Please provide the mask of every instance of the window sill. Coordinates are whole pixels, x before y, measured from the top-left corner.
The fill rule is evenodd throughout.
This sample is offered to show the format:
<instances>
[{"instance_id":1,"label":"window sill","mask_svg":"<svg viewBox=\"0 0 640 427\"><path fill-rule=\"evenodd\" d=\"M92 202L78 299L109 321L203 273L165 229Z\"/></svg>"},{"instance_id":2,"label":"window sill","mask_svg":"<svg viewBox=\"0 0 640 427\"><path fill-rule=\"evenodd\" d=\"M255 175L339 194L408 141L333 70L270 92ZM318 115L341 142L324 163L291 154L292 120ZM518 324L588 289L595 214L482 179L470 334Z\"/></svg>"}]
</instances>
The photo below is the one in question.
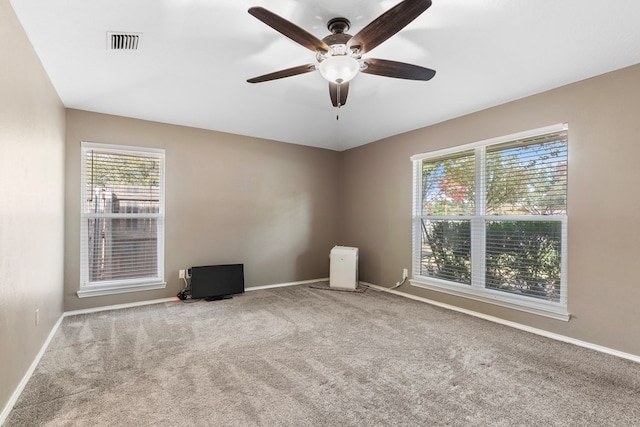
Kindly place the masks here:
<instances>
[{"instance_id":1,"label":"window sill","mask_svg":"<svg viewBox=\"0 0 640 427\"><path fill-rule=\"evenodd\" d=\"M77 295L79 298L103 296L124 293L139 291L143 291L166 288L166 282L153 282L149 283L144 283L113 285L89 285L82 287L77 291Z\"/></svg>"},{"instance_id":2,"label":"window sill","mask_svg":"<svg viewBox=\"0 0 640 427\"><path fill-rule=\"evenodd\" d=\"M469 299L512 309L528 313L547 317L564 321L570 321L570 316L566 307L558 303L547 302L524 299L527 297L521 297L496 291L467 287L463 285L456 285L438 281L438 282L422 278L418 279L413 279L409 281L412 286L431 290Z\"/></svg>"}]
</instances>

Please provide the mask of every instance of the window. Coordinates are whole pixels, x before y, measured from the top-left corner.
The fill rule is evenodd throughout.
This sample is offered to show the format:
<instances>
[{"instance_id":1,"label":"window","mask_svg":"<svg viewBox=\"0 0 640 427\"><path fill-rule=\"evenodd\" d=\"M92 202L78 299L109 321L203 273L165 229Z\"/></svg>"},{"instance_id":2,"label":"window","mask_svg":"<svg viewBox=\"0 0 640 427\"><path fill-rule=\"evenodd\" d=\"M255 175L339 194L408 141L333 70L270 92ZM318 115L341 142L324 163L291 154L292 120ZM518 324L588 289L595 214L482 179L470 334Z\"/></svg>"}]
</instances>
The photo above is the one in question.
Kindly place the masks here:
<instances>
[{"instance_id":1,"label":"window","mask_svg":"<svg viewBox=\"0 0 640 427\"><path fill-rule=\"evenodd\" d=\"M164 166L164 150L147 149L82 142L82 183L81 212L81 279L78 297L96 296L124 292L164 288Z\"/></svg>"},{"instance_id":2,"label":"window","mask_svg":"<svg viewBox=\"0 0 640 427\"><path fill-rule=\"evenodd\" d=\"M413 156L414 174L413 245L413 285L561 319L568 320L566 267L567 263L567 129L564 124L470 145L460 148Z\"/></svg>"}]
</instances>

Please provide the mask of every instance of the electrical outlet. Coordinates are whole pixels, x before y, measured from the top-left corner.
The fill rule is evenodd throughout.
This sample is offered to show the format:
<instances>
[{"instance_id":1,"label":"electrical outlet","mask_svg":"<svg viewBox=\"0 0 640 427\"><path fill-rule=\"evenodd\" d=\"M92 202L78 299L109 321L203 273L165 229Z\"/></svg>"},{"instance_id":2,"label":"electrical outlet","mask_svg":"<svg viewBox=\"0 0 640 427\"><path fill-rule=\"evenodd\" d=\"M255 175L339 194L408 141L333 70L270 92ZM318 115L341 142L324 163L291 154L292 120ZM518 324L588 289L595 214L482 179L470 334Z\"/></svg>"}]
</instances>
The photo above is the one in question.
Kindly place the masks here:
<instances>
[{"instance_id":1,"label":"electrical outlet","mask_svg":"<svg viewBox=\"0 0 640 427\"><path fill-rule=\"evenodd\" d=\"M402 276L403 280L408 278L408 269L404 268L402 274Z\"/></svg>"},{"instance_id":2,"label":"electrical outlet","mask_svg":"<svg viewBox=\"0 0 640 427\"><path fill-rule=\"evenodd\" d=\"M35 312L35 326L38 326L39 324L39 309L36 309Z\"/></svg>"},{"instance_id":3,"label":"electrical outlet","mask_svg":"<svg viewBox=\"0 0 640 427\"><path fill-rule=\"evenodd\" d=\"M180 269L179 272L179 279L184 279L185 277L185 271L184 269Z\"/></svg>"}]
</instances>

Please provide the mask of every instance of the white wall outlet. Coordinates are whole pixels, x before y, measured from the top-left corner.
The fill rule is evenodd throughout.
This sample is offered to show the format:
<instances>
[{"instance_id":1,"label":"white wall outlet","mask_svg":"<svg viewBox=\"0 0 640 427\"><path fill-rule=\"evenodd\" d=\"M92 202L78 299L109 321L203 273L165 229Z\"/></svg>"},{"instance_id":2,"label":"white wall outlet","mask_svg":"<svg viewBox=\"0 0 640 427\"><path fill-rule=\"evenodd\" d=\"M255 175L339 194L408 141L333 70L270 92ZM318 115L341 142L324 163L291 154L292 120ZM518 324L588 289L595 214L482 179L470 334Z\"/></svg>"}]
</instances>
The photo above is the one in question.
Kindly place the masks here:
<instances>
[{"instance_id":1,"label":"white wall outlet","mask_svg":"<svg viewBox=\"0 0 640 427\"><path fill-rule=\"evenodd\" d=\"M408 269L404 268L402 274L402 276L403 280L408 278Z\"/></svg>"},{"instance_id":2,"label":"white wall outlet","mask_svg":"<svg viewBox=\"0 0 640 427\"><path fill-rule=\"evenodd\" d=\"M179 279L184 279L185 277L185 271L184 269L180 269L179 272Z\"/></svg>"},{"instance_id":3,"label":"white wall outlet","mask_svg":"<svg viewBox=\"0 0 640 427\"><path fill-rule=\"evenodd\" d=\"M39 309L36 309L35 312L35 326L38 326L39 324Z\"/></svg>"}]
</instances>

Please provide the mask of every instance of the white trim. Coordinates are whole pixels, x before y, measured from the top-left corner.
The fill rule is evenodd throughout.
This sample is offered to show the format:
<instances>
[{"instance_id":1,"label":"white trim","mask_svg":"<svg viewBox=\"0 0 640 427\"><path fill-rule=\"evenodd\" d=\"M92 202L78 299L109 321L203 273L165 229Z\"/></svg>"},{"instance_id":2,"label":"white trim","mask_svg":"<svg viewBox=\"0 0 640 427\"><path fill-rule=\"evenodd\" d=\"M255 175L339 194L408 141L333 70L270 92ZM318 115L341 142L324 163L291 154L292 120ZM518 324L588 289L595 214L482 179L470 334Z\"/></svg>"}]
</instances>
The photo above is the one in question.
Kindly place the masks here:
<instances>
[{"instance_id":1,"label":"white trim","mask_svg":"<svg viewBox=\"0 0 640 427\"><path fill-rule=\"evenodd\" d=\"M429 158L444 156L454 154L484 146L496 144L528 138L546 134L568 130L568 126L566 122L565 123L557 124L503 136L491 138L484 140L439 150L417 154L410 157L411 161L423 160Z\"/></svg>"},{"instance_id":2,"label":"white trim","mask_svg":"<svg viewBox=\"0 0 640 427\"><path fill-rule=\"evenodd\" d=\"M4 408L0 414L0 427L4 423L34 372L60 326L64 318L76 315L103 311L120 309L138 306L177 301L176 297L168 298L129 303L107 306L64 312L60 317L52 329L40 350Z\"/></svg>"},{"instance_id":3,"label":"white trim","mask_svg":"<svg viewBox=\"0 0 640 427\"><path fill-rule=\"evenodd\" d=\"M120 304L66 312L65 311L64 316L69 316L88 313L111 310L133 307L137 306L161 303L167 302L178 301L177 297L172 297L168 298L142 301L131 303ZM245 288L245 292L283 287L294 286L319 282L328 281L329 277L323 278L308 280L275 284L249 287ZM127 288L122 292L126 292L136 290L147 290L145 289L135 289ZM112 289L104 289L103 292L107 292L105 295ZM90 295L94 297L99 295ZM78 291L79 294L82 291Z\"/></svg>"},{"instance_id":4,"label":"white trim","mask_svg":"<svg viewBox=\"0 0 640 427\"><path fill-rule=\"evenodd\" d=\"M60 317L51 330L47 338L27 371L18 385L0 414L0 427L4 423L24 389L33 374L59 327L64 317L64 313Z\"/></svg>"},{"instance_id":5,"label":"white trim","mask_svg":"<svg viewBox=\"0 0 640 427\"><path fill-rule=\"evenodd\" d=\"M414 295L361 281L359 283L375 290L391 293L407 298L469 315L503 325L558 341L563 342L629 360L633 362L640 363L640 355L636 355L624 352L592 343L580 340L556 333L510 321L482 313L443 303L426 298Z\"/></svg>"},{"instance_id":6,"label":"white trim","mask_svg":"<svg viewBox=\"0 0 640 427\"><path fill-rule=\"evenodd\" d=\"M552 339L629 360L640 364L640 356L628 353L554 333L470 310L436 301L359 280L360 284L375 290L391 293L399 296L473 316L479 318ZM0 426L2 425L10 413L43 356L59 327L64 317L75 316L75 315L127 308L154 304L180 301L175 297L151 300L100 307L64 312L57 321L30 367L0 414ZM251 291L307 284L329 280L329 278L318 279L245 288L245 291Z\"/></svg>"},{"instance_id":7,"label":"white trim","mask_svg":"<svg viewBox=\"0 0 640 427\"><path fill-rule=\"evenodd\" d=\"M160 299L150 300L91 308L64 312L53 327L46 340L9 400L0 414L0 426L2 426L24 389L30 379L51 342L55 334L58 330L63 318L83 314L122 309L141 306L171 302L179 302L178 297L169 297ZM329 277L318 279L259 286L246 288L245 291L251 291L291 286L314 283L322 281L328 281Z\"/></svg>"},{"instance_id":8,"label":"white trim","mask_svg":"<svg viewBox=\"0 0 640 427\"><path fill-rule=\"evenodd\" d=\"M180 300L176 297L167 298L141 301L137 302L127 303L84 309L77 310L65 312L63 315L65 317L73 316L81 314L93 313L97 312L115 310L134 307L148 305L164 303L169 302L176 302Z\"/></svg>"},{"instance_id":9,"label":"white trim","mask_svg":"<svg viewBox=\"0 0 640 427\"><path fill-rule=\"evenodd\" d=\"M166 282L159 282L155 283L128 284L117 287L112 286L106 287L96 287L88 285L80 289L76 292L79 298L102 296L116 294L138 291L143 291L166 288Z\"/></svg>"},{"instance_id":10,"label":"white trim","mask_svg":"<svg viewBox=\"0 0 640 427\"><path fill-rule=\"evenodd\" d=\"M412 286L418 287L478 301L538 315L549 317L557 320L570 321L570 315L564 305L537 301L535 298L527 297L521 297L517 295L484 288L479 289L470 285L464 285L450 284L445 281L432 278L410 279L409 281Z\"/></svg>"},{"instance_id":11,"label":"white trim","mask_svg":"<svg viewBox=\"0 0 640 427\"><path fill-rule=\"evenodd\" d=\"M165 150L163 149L136 146L108 144L85 141L81 141L81 149L93 149L97 151L116 151L120 154L143 154L149 156L161 157L165 155Z\"/></svg>"},{"instance_id":12,"label":"white trim","mask_svg":"<svg viewBox=\"0 0 640 427\"><path fill-rule=\"evenodd\" d=\"M539 136L566 134L568 130L568 123L562 123L454 147L415 155L410 158L413 163L414 180L413 185L412 252L412 267L414 280L410 280L411 285L530 313L568 322L570 318L567 306L567 260L568 256L567 245L567 215L486 215L486 157L487 147L494 146L504 143L525 142ZM561 226L560 293L560 302L540 300L533 297L526 297L522 294L509 293L493 290L487 287L485 281L485 261L487 248L486 233L486 224L492 221L522 221L535 222L542 221L559 222ZM471 215L429 215L422 212L423 195L420 186L423 161L444 158L451 158L451 154L472 153L475 157L475 166L474 181L476 185L475 202L475 212ZM470 221L471 243L470 251L471 257L471 277L468 284L461 284L428 276L422 274L422 228L425 221L443 221Z\"/></svg>"},{"instance_id":13,"label":"white trim","mask_svg":"<svg viewBox=\"0 0 640 427\"><path fill-rule=\"evenodd\" d=\"M166 153L164 149L123 145L107 144L81 141L81 175L80 190L82 205L80 211L81 216L80 227L81 244L80 261L80 289L76 292L79 298L110 295L136 291L142 291L167 288L164 279L165 223L166 214L165 210L166 194L165 181L166 159ZM159 213L131 214L120 214L92 213L86 210L86 180L87 158L86 154L91 151L120 155L131 156L131 155L157 159L159 163ZM157 235L156 254L157 264L156 275L144 278L97 282L89 282L88 273L88 255L86 221L94 218L155 218L157 222Z\"/></svg>"},{"instance_id":14,"label":"white trim","mask_svg":"<svg viewBox=\"0 0 640 427\"><path fill-rule=\"evenodd\" d=\"M282 287L294 286L319 282L327 281L330 279L328 278L322 278L318 279L301 281L276 284L258 286L250 287L245 288L245 292L248 291L253 291L260 290L277 288Z\"/></svg>"}]
</instances>

